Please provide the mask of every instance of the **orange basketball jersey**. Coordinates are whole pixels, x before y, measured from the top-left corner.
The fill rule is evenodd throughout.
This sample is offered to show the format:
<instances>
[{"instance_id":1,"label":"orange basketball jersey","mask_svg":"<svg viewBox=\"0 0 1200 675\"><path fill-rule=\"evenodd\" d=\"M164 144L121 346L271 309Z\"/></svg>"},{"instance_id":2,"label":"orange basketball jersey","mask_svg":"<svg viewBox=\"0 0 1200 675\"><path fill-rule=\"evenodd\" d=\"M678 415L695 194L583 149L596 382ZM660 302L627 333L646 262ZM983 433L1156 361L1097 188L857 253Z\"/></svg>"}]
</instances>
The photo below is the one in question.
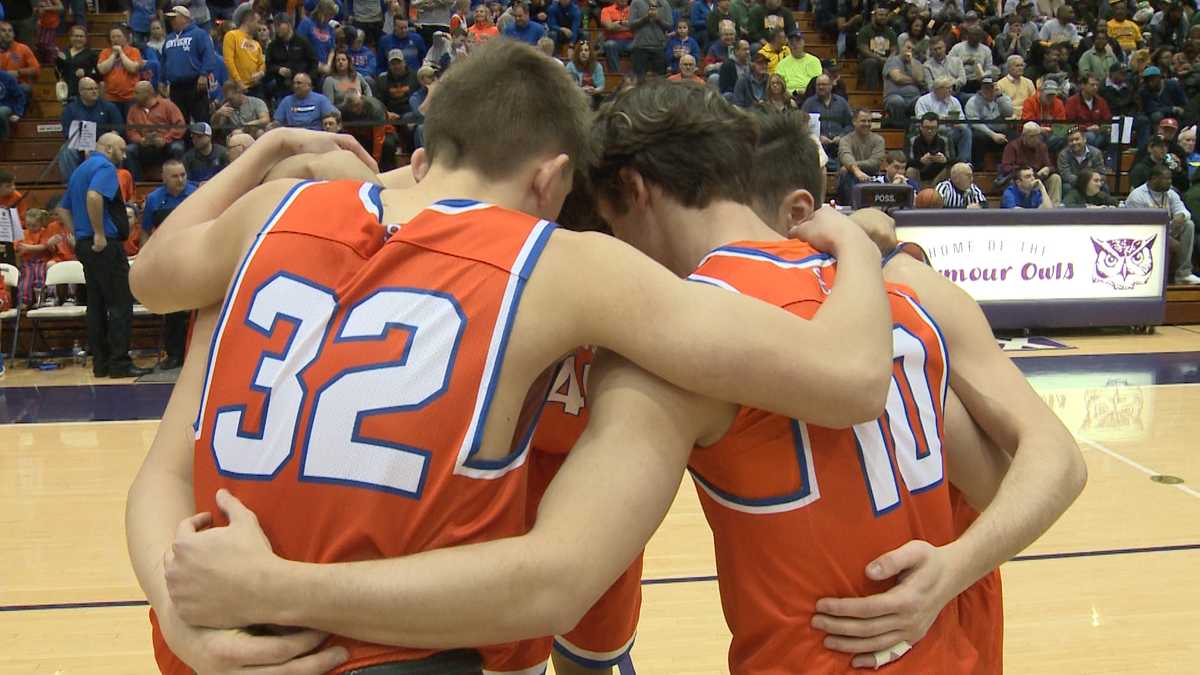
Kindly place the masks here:
<instances>
[{"instance_id":1,"label":"orange basketball jersey","mask_svg":"<svg viewBox=\"0 0 1200 675\"><path fill-rule=\"evenodd\" d=\"M480 460L477 454L524 286L554 226L533 217L464 199L436 202L393 234L381 222L379 187L354 182L302 183L290 192L263 228L237 273L214 335L197 426L194 475L196 510L217 513L213 494L224 486L255 511L277 554L289 559L325 563L396 557L432 549L517 535L525 529L525 464L533 425L520 428L512 453L501 460ZM544 667L544 641L480 648L486 672L541 673ZM421 659L434 650L390 647L335 637L329 643L345 645L352 656L339 672L385 662Z\"/></svg>"},{"instance_id":2,"label":"orange basketball jersey","mask_svg":"<svg viewBox=\"0 0 1200 675\"><path fill-rule=\"evenodd\" d=\"M993 570L957 596L959 619L968 637L977 650L979 657L973 675L999 675L1003 673L1003 655L1004 621L1002 585L1000 568ZM961 492L951 486L949 491L955 522L956 536L961 536L971 525L979 515L966 501Z\"/></svg>"},{"instance_id":3,"label":"orange basketball jersey","mask_svg":"<svg viewBox=\"0 0 1200 675\"><path fill-rule=\"evenodd\" d=\"M730 671L736 675L851 672L851 656L824 648L824 634L809 626L818 598L864 596L887 591L895 582L876 583L865 577L865 566L874 558L915 538L941 546L954 538L955 529L942 465L942 414L948 384L946 346L936 325L907 289L891 285L888 292L893 314L894 371L885 414L878 420L843 430L821 428L754 409L742 409L725 437L712 446L694 450L689 465L704 510L714 534L718 579L724 612L733 636L729 654ZM689 278L755 297L808 318L818 310L834 282L833 259L798 241L736 243L713 250ZM925 636L906 656L884 668L893 673L969 673L974 666L976 654L959 625L956 603L950 603Z\"/></svg>"},{"instance_id":4,"label":"orange basketball jersey","mask_svg":"<svg viewBox=\"0 0 1200 675\"><path fill-rule=\"evenodd\" d=\"M585 428L588 418L586 399L588 375L594 356L592 348L582 347L559 364L535 432L530 460L527 515L529 526L533 525L540 502L546 490ZM577 626L565 635L555 637L554 648L569 659L585 667L602 668L613 666L631 650L640 613L642 558L640 554L636 559L582 618Z\"/></svg>"}]
</instances>

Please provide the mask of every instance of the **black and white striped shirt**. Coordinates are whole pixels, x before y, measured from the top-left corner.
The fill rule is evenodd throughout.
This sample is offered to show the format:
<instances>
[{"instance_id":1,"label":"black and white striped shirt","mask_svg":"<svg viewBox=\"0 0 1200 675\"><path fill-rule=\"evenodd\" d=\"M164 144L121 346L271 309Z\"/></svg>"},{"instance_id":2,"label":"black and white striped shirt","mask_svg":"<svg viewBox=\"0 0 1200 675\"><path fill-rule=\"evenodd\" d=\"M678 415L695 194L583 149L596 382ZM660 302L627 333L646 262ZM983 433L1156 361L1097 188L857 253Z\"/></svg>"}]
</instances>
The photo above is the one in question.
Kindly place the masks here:
<instances>
[{"instance_id":1,"label":"black and white striped shirt","mask_svg":"<svg viewBox=\"0 0 1200 675\"><path fill-rule=\"evenodd\" d=\"M976 184L972 183L968 191L959 191L948 178L935 187L936 192L943 198L943 208L966 208L968 205L978 203L984 208L988 207L986 196Z\"/></svg>"}]
</instances>

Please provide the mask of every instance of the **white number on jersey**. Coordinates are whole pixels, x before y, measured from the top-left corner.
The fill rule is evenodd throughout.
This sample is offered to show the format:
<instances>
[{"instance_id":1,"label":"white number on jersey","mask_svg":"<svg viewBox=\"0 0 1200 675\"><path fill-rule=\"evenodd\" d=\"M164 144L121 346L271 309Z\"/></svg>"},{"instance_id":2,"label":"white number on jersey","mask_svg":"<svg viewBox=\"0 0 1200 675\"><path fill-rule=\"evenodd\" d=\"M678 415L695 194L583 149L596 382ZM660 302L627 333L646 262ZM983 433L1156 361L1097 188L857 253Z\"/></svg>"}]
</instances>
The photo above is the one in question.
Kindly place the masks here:
<instances>
[{"instance_id":1,"label":"white number on jersey","mask_svg":"<svg viewBox=\"0 0 1200 675\"><path fill-rule=\"evenodd\" d=\"M585 382L580 382L577 376L576 361L574 354L565 359L560 366L556 375L553 385L547 398L547 402L554 402L561 403L566 413L574 416L578 416L586 404L585 395L586 382L590 371L591 364L589 363L584 366L583 378Z\"/></svg>"},{"instance_id":2,"label":"white number on jersey","mask_svg":"<svg viewBox=\"0 0 1200 675\"><path fill-rule=\"evenodd\" d=\"M383 289L348 310L333 343L383 341L393 329L412 332L404 353L393 362L353 367L334 376L315 392L306 391L299 375L318 357L338 303L329 291L281 274L253 295L247 322L269 337L280 319L295 323L292 336L282 354L263 354L253 388L265 394L262 432L245 434L240 429L245 405L217 412L212 439L213 450L219 471L242 478L269 479L275 475L291 457L301 409L307 396L315 399L301 461L300 480L343 483L419 497L427 472L429 453L422 449L361 436L361 423L369 415L418 410L445 392L466 321L452 296L418 289Z\"/></svg>"}]
</instances>

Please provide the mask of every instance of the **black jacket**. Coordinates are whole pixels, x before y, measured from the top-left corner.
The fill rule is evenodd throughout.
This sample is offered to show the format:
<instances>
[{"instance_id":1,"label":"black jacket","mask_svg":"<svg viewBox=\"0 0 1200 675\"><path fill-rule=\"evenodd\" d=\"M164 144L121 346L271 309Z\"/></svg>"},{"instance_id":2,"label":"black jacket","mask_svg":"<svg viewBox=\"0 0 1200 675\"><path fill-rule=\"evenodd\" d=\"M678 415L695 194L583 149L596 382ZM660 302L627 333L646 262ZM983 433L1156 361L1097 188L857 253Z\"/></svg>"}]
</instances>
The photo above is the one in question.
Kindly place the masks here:
<instances>
[{"instance_id":1,"label":"black jacket","mask_svg":"<svg viewBox=\"0 0 1200 675\"><path fill-rule=\"evenodd\" d=\"M315 77L317 70L317 60L315 52L311 44L298 34L293 34L290 40L286 41L278 39L272 40L267 47L266 62L266 74L273 80L279 81L280 77L279 68L287 68L292 71L293 76L300 71Z\"/></svg>"}]
</instances>

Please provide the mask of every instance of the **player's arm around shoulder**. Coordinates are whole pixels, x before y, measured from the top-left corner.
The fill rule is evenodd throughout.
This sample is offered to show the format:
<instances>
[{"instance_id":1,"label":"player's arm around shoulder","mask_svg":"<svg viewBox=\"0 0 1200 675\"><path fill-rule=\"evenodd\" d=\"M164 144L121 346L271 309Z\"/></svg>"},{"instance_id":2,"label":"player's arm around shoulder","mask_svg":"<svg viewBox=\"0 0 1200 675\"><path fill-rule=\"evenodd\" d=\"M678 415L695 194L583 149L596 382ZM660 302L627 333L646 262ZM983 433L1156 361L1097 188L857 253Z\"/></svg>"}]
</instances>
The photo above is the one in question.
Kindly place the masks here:
<instances>
[{"instance_id":1,"label":"player's arm around shoulder","mask_svg":"<svg viewBox=\"0 0 1200 675\"><path fill-rule=\"evenodd\" d=\"M929 266L905 256L896 256L885 271L886 279L910 286L943 330L950 354L951 387L977 425L998 447L1013 455L1013 461L992 503L980 520L1003 524L1010 537L994 537L992 544L1005 544L995 551L1004 561L1041 535L1066 509L1082 491L1087 477L1086 466L1073 436L1030 385L1008 356L999 349L982 310L966 293Z\"/></svg>"},{"instance_id":2,"label":"player's arm around shoulder","mask_svg":"<svg viewBox=\"0 0 1200 675\"><path fill-rule=\"evenodd\" d=\"M826 426L843 427L877 417L883 409L890 372L890 349L884 349L885 337L890 341L890 319L882 317L877 330L862 325L853 333L840 332L834 313L808 321L765 302L704 284L686 281L626 244L606 235L555 231L532 280L542 274L560 295L574 344L597 344L621 354L641 367L678 386L718 400L726 400ZM880 304L887 307L878 281ZM876 251L874 275L878 278L878 255Z\"/></svg>"},{"instance_id":3,"label":"player's arm around shoulder","mask_svg":"<svg viewBox=\"0 0 1200 675\"><path fill-rule=\"evenodd\" d=\"M223 299L228 286L252 241L285 196L299 181L295 179L280 179L264 184L247 192L217 218L199 225L156 232L142 249L130 272L130 287L134 296L152 312L162 314L217 304Z\"/></svg>"}]
</instances>

